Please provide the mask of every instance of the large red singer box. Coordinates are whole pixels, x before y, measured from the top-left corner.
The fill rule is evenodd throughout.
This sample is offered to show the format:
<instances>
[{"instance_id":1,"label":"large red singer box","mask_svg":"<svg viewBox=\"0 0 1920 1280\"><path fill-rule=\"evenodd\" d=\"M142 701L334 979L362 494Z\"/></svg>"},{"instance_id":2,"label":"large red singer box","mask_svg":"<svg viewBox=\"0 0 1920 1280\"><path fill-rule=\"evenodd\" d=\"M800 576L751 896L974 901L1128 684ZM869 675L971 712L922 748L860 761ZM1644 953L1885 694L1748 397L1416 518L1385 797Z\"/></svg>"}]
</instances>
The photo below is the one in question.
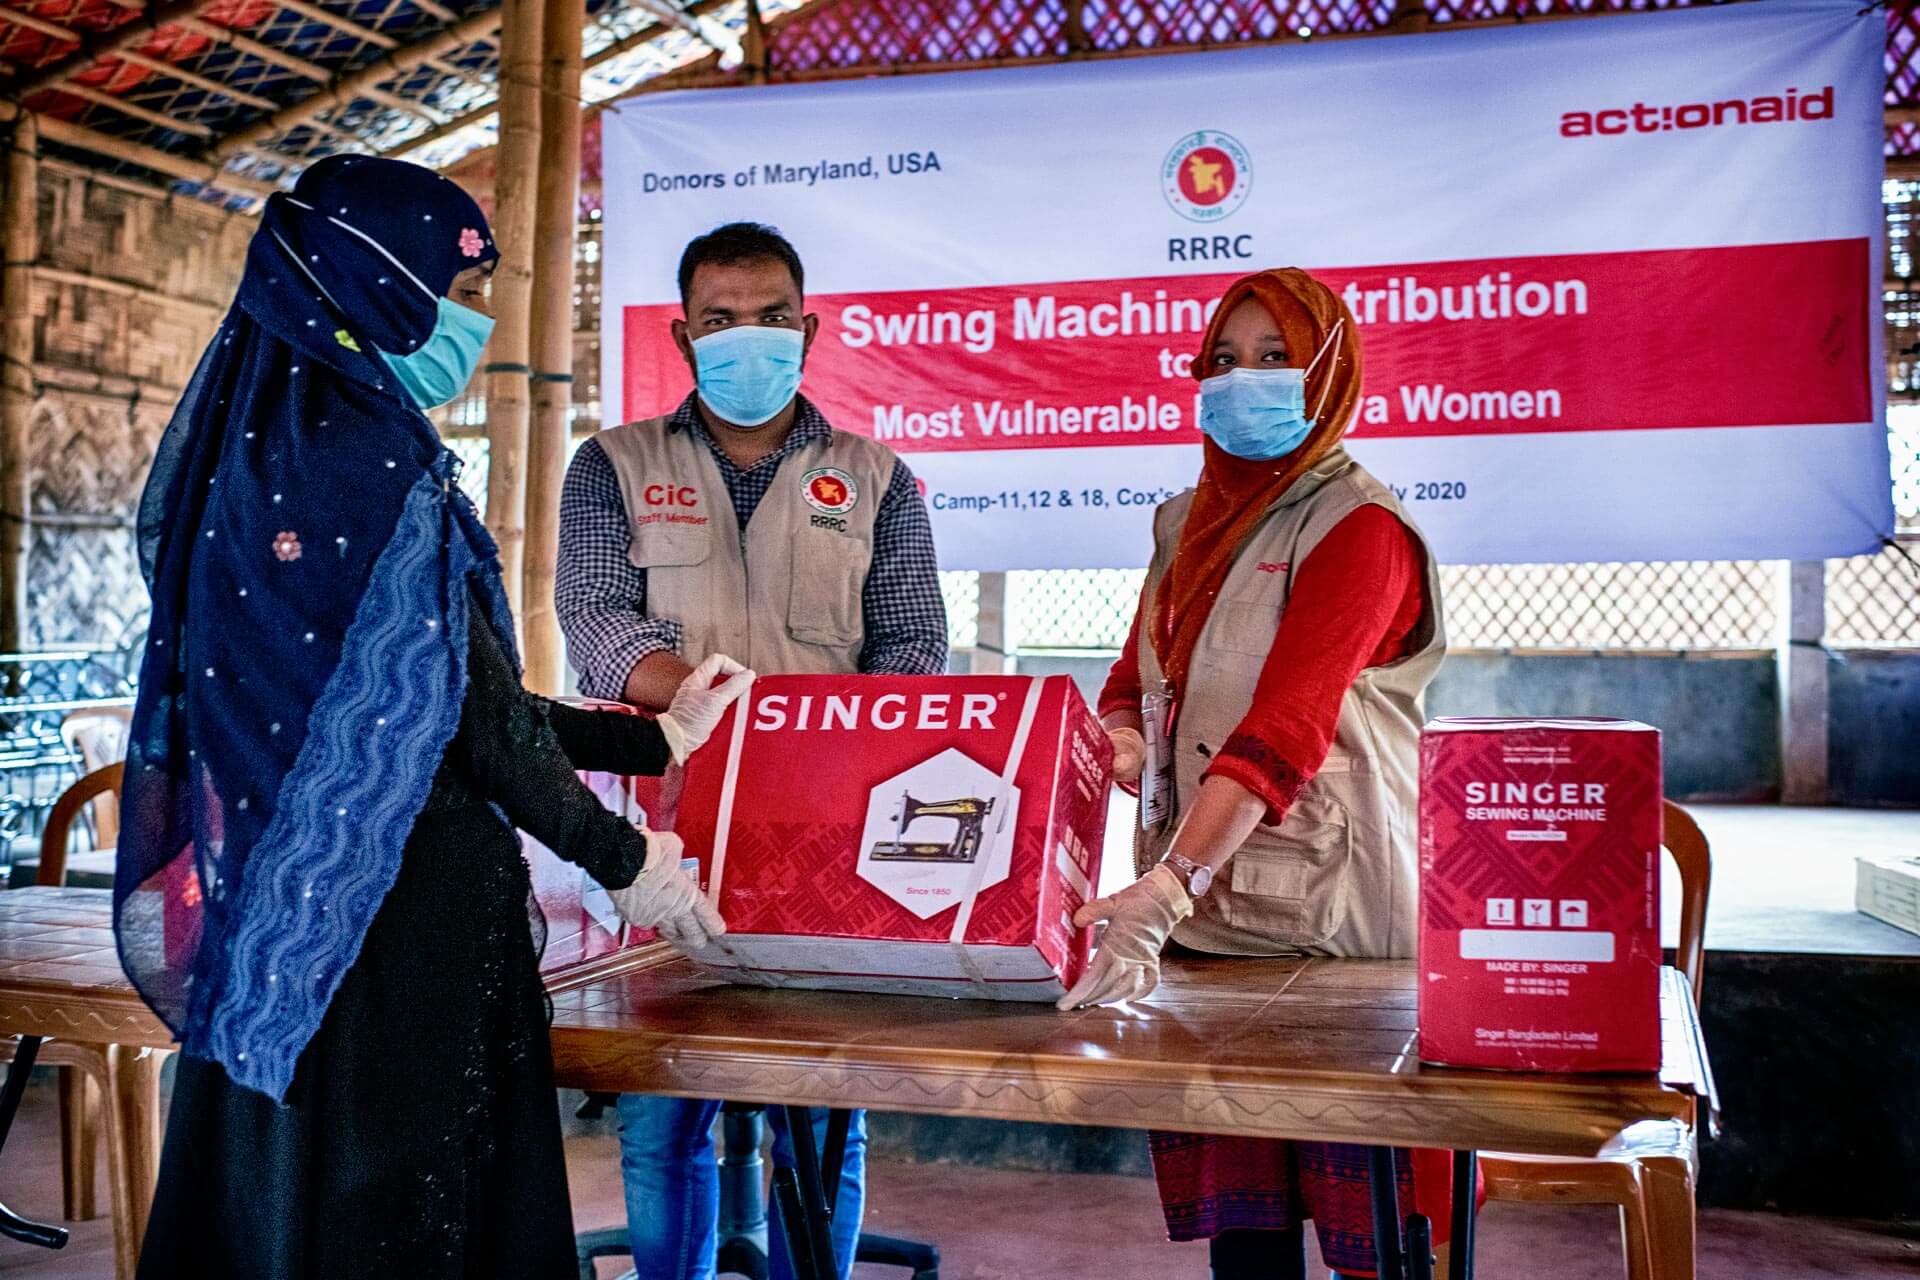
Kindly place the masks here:
<instances>
[{"instance_id":1,"label":"large red singer box","mask_svg":"<svg viewBox=\"0 0 1920 1280\"><path fill-rule=\"evenodd\" d=\"M1069 922L1098 881L1111 771L1108 739L1068 677L761 676L687 765L672 824L729 927L726 937L699 958L729 980L756 984L1025 1000L1055 1000L1087 966L1091 936Z\"/></svg>"},{"instance_id":2,"label":"large red singer box","mask_svg":"<svg viewBox=\"0 0 1920 1280\"><path fill-rule=\"evenodd\" d=\"M1622 720L1438 719L1426 725L1421 742L1419 1045L1423 1061L1468 1067L1557 1072L1655 1071L1660 1066L1659 981L1659 873L1662 779L1659 732L1648 725Z\"/></svg>"}]
</instances>

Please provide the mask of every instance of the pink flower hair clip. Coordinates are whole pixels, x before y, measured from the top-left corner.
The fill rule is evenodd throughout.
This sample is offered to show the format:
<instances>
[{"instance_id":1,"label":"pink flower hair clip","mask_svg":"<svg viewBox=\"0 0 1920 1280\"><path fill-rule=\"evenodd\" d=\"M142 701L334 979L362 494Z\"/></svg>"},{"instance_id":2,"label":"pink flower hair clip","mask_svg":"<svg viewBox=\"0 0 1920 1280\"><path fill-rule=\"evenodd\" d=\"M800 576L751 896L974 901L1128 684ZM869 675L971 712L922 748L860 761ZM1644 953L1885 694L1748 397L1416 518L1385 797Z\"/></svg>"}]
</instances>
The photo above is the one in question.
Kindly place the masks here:
<instances>
[{"instance_id":1,"label":"pink flower hair clip","mask_svg":"<svg viewBox=\"0 0 1920 1280\"><path fill-rule=\"evenodd\" d=\"M291 531L283 531L276 536L273 542L273 552L281 562L293 562L301 558L303 550L298 534Z\"/></svg>"},{"instance_id":2,"label":"pink flower hair clip","mask_svg":"<svg viewBox=\"0 0 1920 1280\"><path fill-rule=\"evenodd\" d=\"M478 231L473 228L464 228L460 233L458 246L463 256L470 258L476 258L482 255L485 243Z\"/></svg>"}]
</instances>

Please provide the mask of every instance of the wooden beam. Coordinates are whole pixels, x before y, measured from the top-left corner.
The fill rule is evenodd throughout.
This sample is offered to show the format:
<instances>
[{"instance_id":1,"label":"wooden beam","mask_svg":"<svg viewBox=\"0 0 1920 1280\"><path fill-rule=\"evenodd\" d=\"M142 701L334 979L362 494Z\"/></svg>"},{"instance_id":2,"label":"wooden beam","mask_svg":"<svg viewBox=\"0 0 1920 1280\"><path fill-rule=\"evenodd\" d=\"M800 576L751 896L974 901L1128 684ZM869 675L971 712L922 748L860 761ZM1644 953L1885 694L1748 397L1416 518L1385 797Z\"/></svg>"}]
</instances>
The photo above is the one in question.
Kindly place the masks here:
<instances>
[{"instance_id":1,"label":"wooden beam","mask_svg":"<svg viewBox=\"0 0 1920 1280\"><path fill-rule=\"evenodd\" d=\"M176 24L194 33L319 84L326 84L334 78L334 73L325 68L225 27L194 17L179 19Z\"/></svg>"},{"instance_id":2,"label":"wooden beam","mask_svg":"<svg viewBox=\"0 0 1920 1280\"><path fill-rule=\"evenodd\" d=\"M225 172L219 166L96 132L90 129L51 117L39 119L39 136L44 140L139 166L173 177L206 185L236 194L262 197L279 189L270 183Z\"/></svg>"},{"instance_id":3,"label":"wooden beam","mask_svg":"<svg viewBox=\"0 0 1920 1280\"><path fill-rule=\"evenodd\" d=\"M426 59L422 65L446 77L457 79L466 84L491 90L495 85L476 73L460 67L440 57Z\"/></svg>"},{"instance_id":4,"label":"wooden beam","mask_svg":"<svg viewBox=\"0 0 1920 1280\"><path fill-rule=\"evenodd\" d=\"M403 158L461 130L497 114L501 109L501 100L496 99L466 112L409 140L384 154L394 158Z\"/></svg>"},{"instance_id":5,"label":"wooden beam","mask_svg":"<svg viewBox=\"0 0 1920 1280\"><path fill-rule=\"evenodd\" d=\"M524 624L524 562L531 381L531 307L533 298L536 197L541 148L541 51L542 0L502 0L499 157L494 187L493 231L501 256L492 285L496 326L491 339L485 384L489 449L487 523L499 549L500 565L515 617Z\"/></svg>"},{"instance_id":6,"label":"wooden beam","mask_svg":"<svg viewBox=\"0 0 1920 1280\"><path fill-rule=\"evenodd\" d=\"M458 14L433 0L412 0L415 6L440 21L446 23L454 23L458 18Z\"/></svg>"},{"instance_id":7,"label":"wooden beam","mask_svg":"<svg viewBox=\"0 0 1920 1280\"><path fill-rule=\"evenodd\" d=\"M387 90L368 86L359 91L361 97L393 110L424 120L431 126L443 124L449 118L446 114L418 101L402 97Z\"/></svg>"},{"instance_id":8,"label":"wooden beam","mask_svg":"<svg viewBox=\"0 0 1920 1280\"><path fill-rule=\"evenodd\" d=\"M305 0L273 0L278 7L334 29L342 33L384 49L398 48L401 41Z\"/></svg>"},{"instance_id":9,"label":"wooden beam","mask_svg":"<svg viewBox=\"0 0 1920 1280\"><path fill-rule=\"evenodd\" d=\"M580 103L584 6L579 0L543 0L541 104L541 143L537 184L532 328L533 408L529 434L523 613L526 636L526 684L537 693L559 694L564 680L563 646L553 602L558 550L558 502L566 465L573 372L573 307L582 114Z\"/></svg>"},{"instance_id":10,"label":"wooden beam","mask_svg":"<svg viewBox=\"0 0 1920 1280\"><path fill-rule=\"evenodd\" d=\"M59 92L120 113L130 118L188 135L204 139L212 137L212 130L199 123L171 116L131 103L92 87L75 82L70 82L60 87Z\"/></svg>"},{"instance_id":11,"label":"wooden beam","mask_svg":"<svg viewBox=\"0 0 1920 1280\"><path fill-rule=\"evenodd\" d=\"M150 38L159 29L196 14L211 6L216 0L171 0L143 13L142 17L100 34L84 38L81 47L65 57L34 70L24 79L10 87L9 92L17 100L22 100L41 90L63 82L71 76L90 67L100 59Z\"/></svg>"},{"instance_id":12,"label":"wooden beam","mask_svg":"<svg viewBox=\"0 0 1920 1280\"><path fill-rule=\"evenodd\" d=\"M40 33L54 39L78 44L83 40L79 33L68 27L10 6L0 5L0 20Z\"/></svg>"},{"instance_id":13,"label":"wooden beam","mask_svg":"<svg viewBox=\"0 0 1920 1280\"><path fill-rule=\"evenodd\" d=\"M54 156L41 156L40 167L43 174L54 174L144 198L167 201L187 201L202 206L207 213L220 217L252 217L259 211L257 202L243 209L195 200L155 181L105 173L93 167Z\"/></svg>"},{"instance_id":14,"label":"wooden beam","mask_svg":"<svg viewBox=\"0 0 1920 1280\"><path fill-rule=\"evenodd\" d=\"M367 91L411 72L429 59L463 49L490 37L500 26L500 12L493 10L479 13L385 56L379 62L341 77L309 97L216 142L212 154L222 159L268 142L296 127L311 122L317 117L367 95Z\"/></svg>"},{"instance_id":15,"label":"wooden beam","mask_svg":"<svg viewBox=\"0 0 1920 1280\"><path fill-rule=\"evenodd\" d=\"M0 373L0 651L21 652L27 639L28 599L26 584L31 512L30 420L35 396L34 362L33 265L38 257L38 145L36 116L22 111L16 117L6 163L6 188L0 208L0 300L4 300L4 318L0 320L0 357L4 357L4 371Z\"/></svg>"},{"instance_id":16,"label":"wooden beam","mask_svg":"<svg viewBox=\"0 0 1920 1280\"><path fill-rule=\"evenodd\" d=\"M216 320L227 313L228 307L171 294L139 284L39 265L36 269L37 281L98 291L151 303L156 305L199 312L205 317Z\"/></svg>"},{"instance_id":17,"label":"wooden beam","mask_svg":"<svg viewBox=\"0 0 1920 1280\"><path fill-rule=\"evenodd\" d=\"M242 91L224 83L199 74L162 59L149 57L131 49L123 49L113 56L120 61L179 81L191 87L224 97L238 104L261 110L278 110L279 104L270 99Z\"/></svg>"}]
</instances>

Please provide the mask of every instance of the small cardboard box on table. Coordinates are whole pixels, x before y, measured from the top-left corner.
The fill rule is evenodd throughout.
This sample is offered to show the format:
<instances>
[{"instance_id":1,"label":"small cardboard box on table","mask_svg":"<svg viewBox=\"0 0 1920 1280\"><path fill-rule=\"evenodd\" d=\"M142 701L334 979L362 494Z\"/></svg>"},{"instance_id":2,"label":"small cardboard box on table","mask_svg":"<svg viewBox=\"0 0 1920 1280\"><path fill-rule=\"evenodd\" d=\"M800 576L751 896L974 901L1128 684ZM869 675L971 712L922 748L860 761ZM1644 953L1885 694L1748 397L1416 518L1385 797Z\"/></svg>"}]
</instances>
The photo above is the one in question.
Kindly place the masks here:
<instances>
[{"instance_id":1,"label":"small cardboard box on table","mask_svg":"<svg viewBox=\"0 0 1920 1280\"><path fill-rule=\"evenodd\" d=\"M730 932L699 958L728 980L762 985L1027 1000L1054 1000L1076 981L1088 962L1092 931L1073 929L1070 918L1097 885L1112 756L1105 734L1068 677L913 676L762 676L687 764L673 823Z\"/></svg>"},{"instance_id":2,"label":"small cardboard box on table","mask_svg":"<svg viewBox=\"0 0 1920 1280\"><path fill-rule=\"evenodd\" d=\"M1920 855L1902 854L1878 854L1857 856L1856 905L1859 911L1912 933L1920 934Z\"/></svg>"},{"instance_id":3,"label":"small cardboard box on table","mask_svg":"<svg viewBox=\"0 0 1920 1280\"><path fill-rule=\"evenodd\" d=\"M1423 1061L1466 1067L1559 1072L1651 1071L1660 1067L1659 972L1662 961L1659 905L1662 780L1659 732L1635 721L1587 719L1438 719L1426 725L1421 742L1419 1045Z\"/></svg>"}]
</instances>

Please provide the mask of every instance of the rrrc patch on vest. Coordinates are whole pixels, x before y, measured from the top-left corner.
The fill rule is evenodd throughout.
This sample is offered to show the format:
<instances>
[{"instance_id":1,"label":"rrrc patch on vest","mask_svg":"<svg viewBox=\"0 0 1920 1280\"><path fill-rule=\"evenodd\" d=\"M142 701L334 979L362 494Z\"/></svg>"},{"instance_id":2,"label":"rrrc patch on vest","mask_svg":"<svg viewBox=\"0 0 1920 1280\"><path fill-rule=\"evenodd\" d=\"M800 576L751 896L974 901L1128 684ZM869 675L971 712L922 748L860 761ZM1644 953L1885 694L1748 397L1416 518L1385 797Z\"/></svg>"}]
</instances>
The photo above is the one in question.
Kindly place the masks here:
<instances>
[{"instance_id":1,"label":"rrrc patch on vest","mask_svg":"<svg viewBox=\"0 0 1920 1280\"><path fill-rule=\"evenodd\" d=\"M824 467L808 471L802 478L803 496L808 504L817 510L828 514L839 515L849 511L858 503L858 489L853 477L845 471L835 467Z\"/></svg>"}]
</instances>

